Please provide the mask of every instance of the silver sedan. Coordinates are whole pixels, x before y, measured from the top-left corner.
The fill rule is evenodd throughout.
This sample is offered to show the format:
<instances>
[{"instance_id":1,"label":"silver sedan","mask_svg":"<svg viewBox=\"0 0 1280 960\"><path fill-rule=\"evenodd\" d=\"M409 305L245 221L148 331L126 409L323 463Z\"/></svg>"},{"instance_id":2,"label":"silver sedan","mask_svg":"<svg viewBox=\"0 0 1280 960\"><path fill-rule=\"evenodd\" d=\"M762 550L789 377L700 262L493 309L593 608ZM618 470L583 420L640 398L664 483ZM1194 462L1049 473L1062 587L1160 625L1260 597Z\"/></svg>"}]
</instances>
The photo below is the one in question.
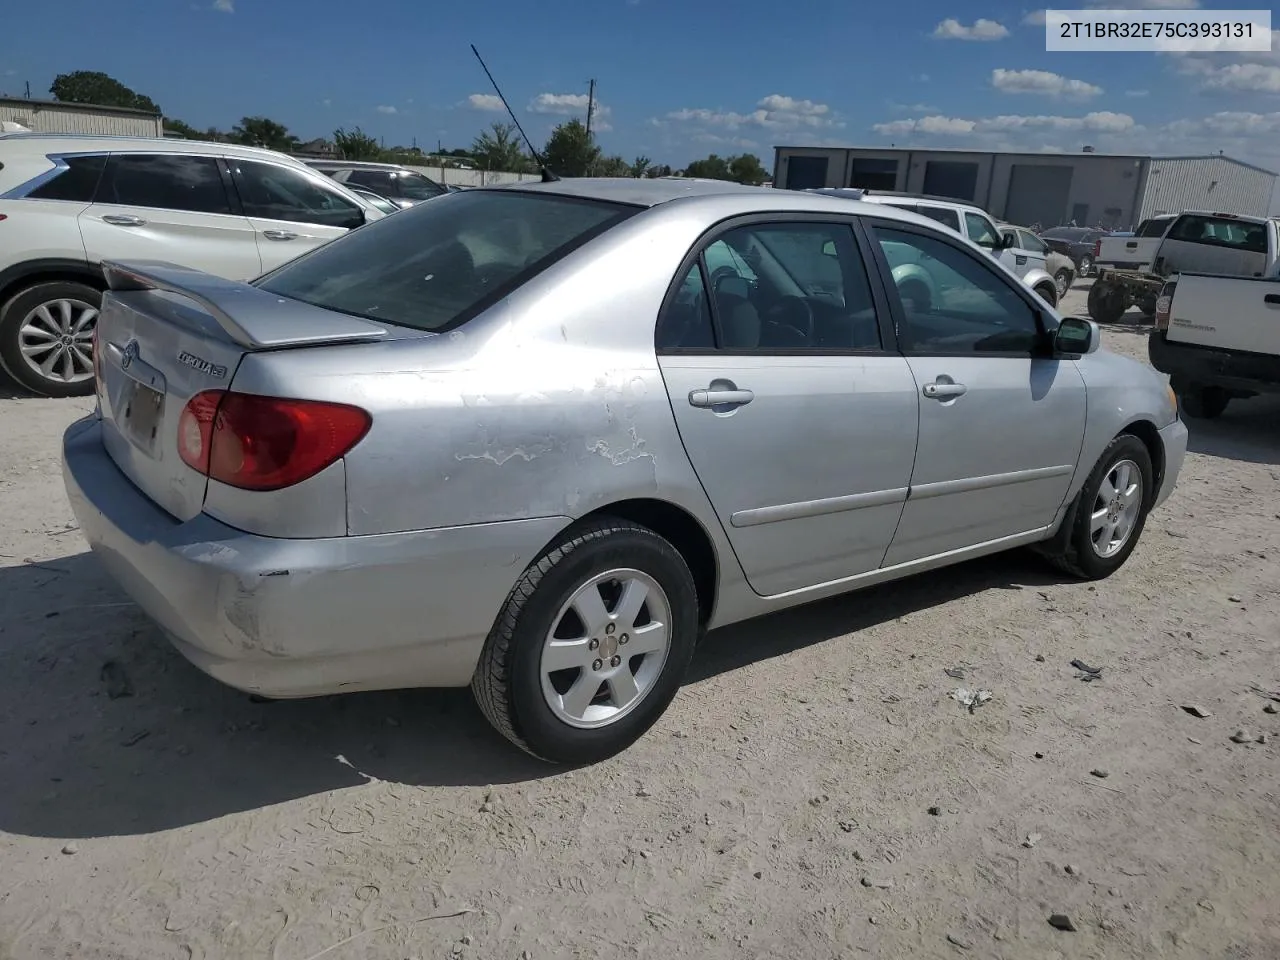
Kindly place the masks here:
<instances>
[{"instance_id":1,"label":"silver sedan","mask_svg":"<svg viewBox=\"0 0 1280 960\"><path fill-rule=\"evenodd\" d=\"M227 684L271 698L373 689L470 685L487 717L515 744L551 762L589 762L615 754L643 734L671 702L704 630L1013 547L1034 547L1073 577L1106 578L1131 556L1149 513L1172 491L1188 438L1170 391L1150 368L1101 350L1096 325L1061 317L982 250L914 213L824 196L693 181L579 179L454 193L358 230L246 285L160 262L110 264L95 349L97 409L65 432L65 483L83 532L106 568L197 666ZM927 277L928 297L898 291Z\"/></svg>"}]
</instances>

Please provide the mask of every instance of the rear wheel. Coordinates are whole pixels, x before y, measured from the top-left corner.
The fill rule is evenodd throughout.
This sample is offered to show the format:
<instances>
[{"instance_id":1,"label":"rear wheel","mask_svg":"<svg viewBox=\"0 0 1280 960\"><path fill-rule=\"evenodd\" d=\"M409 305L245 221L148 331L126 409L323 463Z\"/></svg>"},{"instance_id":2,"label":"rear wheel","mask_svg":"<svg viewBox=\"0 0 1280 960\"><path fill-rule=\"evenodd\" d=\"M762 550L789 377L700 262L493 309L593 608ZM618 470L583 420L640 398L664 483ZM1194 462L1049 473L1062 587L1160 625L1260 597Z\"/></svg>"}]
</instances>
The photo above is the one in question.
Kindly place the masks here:
<instances>
[{"instance_id":1,"label":"rear wheel","mask_svg":"<svg viewBox=\"0 0 1280 960\"><path fill-rule=\"evenodd\" d=\"M1034 288L1035 292L1049 305L1056 308L1058 301L1058 293L1056 285L1046 282L1040 284Z\"/></svg>"},{"instance_id":2,"label":"rear wheel","mask_svg":"<svg viewBox=\"0 0 1280 960\"><path fill-rule=\"evenodd\" d=\"M1091 318L1100 323L1113 324L1120 320L1127 308L1127 295L1122 288L1097 280L1089 291L1088 302L1088 311Z\"/></svg>"},{"instance_id":3,"label":"rear wheel","mask_svg":"<svg viewBox=\"0 0 1280 960\"><path fill-rule=\"evenodd\" d=\"M1190 417L1198 419L1215 419L1223 414L1231 399L1230 395L1220 387L1208 386L1204 387L1192 387L1179 392L1179 403L1181 410Z\"/></svg>"},{"instance_id":4,"label":"rear wheel","mask_svg":"<svg viewBox=\"0 0 1280 960\"><path fill-rule=\"evenodd\" d=\"M1040 551L1061 570L1080 579L1103 579L1119 569L1138 544L1155 491L1150 454L1142 441L1133 435L1121 434L1110 443L1083 486L1064 522L1071 525L1064 538L1053 547L1043 546Z\"/></svg>"},{"instance_id":5,"label":"rear wheel","mask_svg":"<svg viewBox=\"0 0 1280 960\"><path fill-rule=\"evenodd\" d=\"M48 397L90 396L94 389L92 341L102 297L100 290L78 282L58 281L38 284L20 292L0 308L0 364L11 378L27 390Z\"/></svg>"},{"instance_id":6,"label":"rear wheel","mask_svg":"<svg viewBox=\"0 0 1280 960\"><path fill-rule=\"evenodd\" d=\"M692 655L698 630L698 604L693 579L681 555L668 542L649 529L622 519L604 518L571 529L527 569L510 594L487 639L472 682L473 696L492 725L513 743L543 760L571 764L594 763L622 751L650 728L674 698Z\"/></svg>"},{"instance_id":7,"label":"rear wheel","mask_svg":"<svg viewBox=\"0 0 1280 960\"><path fill-rule=\"evenodd\" d=\"M1070 288L1072 279L1072 272L1064 268L1057 272L1055 276L1055 281L1059 297L1064 297L1068 292Z\"/></svg>"},{"instance_id":8,"label":"rear wheel","mask_svg":"<svg viewBox=\"0 0 1280 960\"><path fill-rule=\"evenodd\" d=\"M1146 297L1139 302L1139 307L1145 317L1149 320L1154 317L1156 310L1156 297Z\"/></svg>"},{"instance_id":9,"label":"rear wheel","mask_svg":"<svg viewBox=\"0 0 1280 960\"><path fill-rule=\"evenodd\" d=\"M1084 277L1092 275L1094 264L1093 259L1091 255L1086 254L1081 257L1078 266L1080 275Z\"/></svg>"}]
</instances>

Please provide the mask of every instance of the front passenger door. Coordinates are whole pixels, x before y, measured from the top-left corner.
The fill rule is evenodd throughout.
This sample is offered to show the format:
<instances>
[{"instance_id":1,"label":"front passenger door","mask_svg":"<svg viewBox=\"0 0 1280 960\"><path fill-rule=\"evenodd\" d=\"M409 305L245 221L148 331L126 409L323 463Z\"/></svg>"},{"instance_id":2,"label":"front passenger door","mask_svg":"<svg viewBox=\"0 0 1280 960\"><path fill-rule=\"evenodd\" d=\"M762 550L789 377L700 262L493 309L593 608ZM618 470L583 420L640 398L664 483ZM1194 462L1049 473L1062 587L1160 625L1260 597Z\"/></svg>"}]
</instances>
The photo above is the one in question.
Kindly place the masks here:
<instances>
[{"instance_id":1,"label":"front passenger door","mask_svg":"<svg viewBox=\"0 0 1280 960\"><path fill-rule=\"evenodd\" d=\"M350 229L365 222L364 210L338 191L329 187L323 175L306 173L288 166L266 162L228 158L245 215L255 231L263 272L268 272L310 250L347 233Z\"/></svg>"},{"instance_id":2,"label":"front passenger door","mask_svg":"<svg viewBox=\"0 0 1280 960\"><path fill-rule=\"evenodd\" d=\"M884 563L888 566L1033 534L1051 524L1067 493L1080 452L1085 422L1085 384L1074 362L1049 355L1047 329L1035 297L977 253L934 232L878 220L871 229L883 256L881 270L894 294L899 343L920 391L919 439L909 498ZM899 264L897 278L891 272L893 263Z\"/></svg>"}]
</instances>

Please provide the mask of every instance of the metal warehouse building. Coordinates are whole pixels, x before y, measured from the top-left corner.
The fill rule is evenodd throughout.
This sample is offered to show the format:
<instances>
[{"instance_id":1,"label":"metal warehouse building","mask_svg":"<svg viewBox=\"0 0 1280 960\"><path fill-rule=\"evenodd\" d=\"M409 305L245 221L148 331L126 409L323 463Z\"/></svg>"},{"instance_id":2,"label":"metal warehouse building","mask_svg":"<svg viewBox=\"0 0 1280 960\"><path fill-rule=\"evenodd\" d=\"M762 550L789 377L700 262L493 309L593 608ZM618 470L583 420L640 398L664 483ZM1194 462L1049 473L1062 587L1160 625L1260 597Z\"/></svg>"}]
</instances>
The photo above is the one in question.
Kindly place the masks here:
<instances>
[{"instance_id":1,"label":"metal warehouse building","mask_svg":"<svg viewBox=\"0 0 1280 960\"><path fill-rule=\"evenodd\" d=\"M131 109L65 102L12 98L0 98L0 122L16 123L29 130L40 133L62 133L116 136L163 136L162 115Z\"/></svg>"},{"instance_id":2,"label":"metal warehouse building","mask_svg":"<svg viewBox=\"0 0 1280 960\"><path fill-rule=\"evenodd\" d=\"M1266 215L1278 174L1223 156L1158 157L1100 154L1087 147L1079 154L981 152L964 150L938 150L788 147L775 147L774 185L782 188L855 187L934 194L971 201L1006 221L1021 224L1100 226L1110 229L1127 229L1149 216L1191 209L1249 215Z\"/></svg>"}]
</instances>

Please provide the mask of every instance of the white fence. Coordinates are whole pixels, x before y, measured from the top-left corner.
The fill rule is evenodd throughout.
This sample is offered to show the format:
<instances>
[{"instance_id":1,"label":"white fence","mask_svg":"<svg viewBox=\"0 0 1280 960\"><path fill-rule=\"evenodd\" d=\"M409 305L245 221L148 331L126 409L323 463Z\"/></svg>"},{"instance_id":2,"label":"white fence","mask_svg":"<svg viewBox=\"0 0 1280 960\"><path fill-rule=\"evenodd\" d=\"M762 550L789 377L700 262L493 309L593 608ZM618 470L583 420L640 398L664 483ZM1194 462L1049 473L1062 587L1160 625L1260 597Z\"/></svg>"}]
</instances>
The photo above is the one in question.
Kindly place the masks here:
<instances>
[{"instance_id":1,"label":"white fence","mask_svg":"<svg viewBox=\"0 0 1280 960\"><path fill-rule=\"evenodd\" d=\"M442 184L469 187L509 183L540 179L540 174L531 174L458 169L449 167L405 164L408 169L419 171L437 182Z\"/></svg>"}]
</instances>

